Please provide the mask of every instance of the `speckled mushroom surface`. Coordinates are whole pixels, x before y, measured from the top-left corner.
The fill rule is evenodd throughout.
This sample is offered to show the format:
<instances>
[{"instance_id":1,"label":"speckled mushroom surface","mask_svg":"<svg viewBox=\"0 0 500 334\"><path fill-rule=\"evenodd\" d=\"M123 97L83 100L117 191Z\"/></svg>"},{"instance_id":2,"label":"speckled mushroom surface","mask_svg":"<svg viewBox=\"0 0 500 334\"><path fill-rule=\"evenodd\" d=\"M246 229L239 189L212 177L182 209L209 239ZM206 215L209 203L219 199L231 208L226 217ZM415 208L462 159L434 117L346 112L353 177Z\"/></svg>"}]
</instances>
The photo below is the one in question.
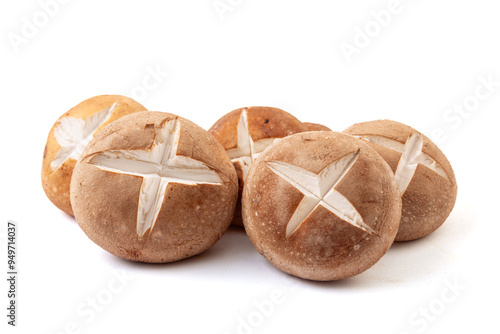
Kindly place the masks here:
<instances>
[{"instance_id":1,"label":"speckled mushroom surface","mask_svg":"<svg viewBox=\"0 0 500 334\"><path fill-rule=\"evenodd\" d=\"M237 198L238 189L236 172L224 149L209 133L190 121L171 114L159 112L140 112L122 118L103 129L89 144L75 167L71 188L71 198L76 220L88 237L104 249L117 256L128 260L157 263L175 261L198 254L213 245L222 235L230 225Z\"/></svg>"},{"instance_id":2,"label":"speckled mushroom surface","mask_svg":"<svg viewBox=\"0 0 500 334\"><path fill-rule=\"evenodd\" d=\"M121 117L132 113L147 110L142 105L127 97L116 95L101 95L86 100L71 109L59 118L53 126L49 133L43 156L41 178L44 191L53 204L66 213L73 215L70 200L70 182L74 167L85 147L99 130Z\"/></svg>"},{"instance_id":3,"label":"speckled mushroom surface","mask_svg":"<svg viewBox=\"0 0 500 334\"><path fill-rule=\"evenodd\" d=\"M403 202L401 222L395 241L404 241L418 239L431 233L442 225L453 209L457 194L457 185L455 176L451 165L446 157L442 152L431 140L421 133L407 125L389 120L380 120L355 124L344 131L344 132L358 137L365 141L385 159L392 169L399 184Z\"/></svg>"},{"instance_id":4,"label":"speckled mushroom surface","mask_svg":"<svg viewBox=\"0 0 500 334\"><path fill-rule=\"evenodd\" d=\"M304 131L330 131L332 130L328 127L322 124L306 122L303 122Z\"/></svg>"},{"instance_id":5,"label":"speckled mushroom surface","mask_svg":"<svg viewBox=\"0 0 500 334\"><path fill-rule=\"evenodd\" d=\"M257 157L270 145L277 139L301 132L306 131L304 124L290 114L280 109L271 107L247 107L234 110L220 118L209 130L209 131L222 145L226 150L237 171L239 183L239 198L233 221L233 225L242 226L241 213L241 195L248 172Z\"/></svg>"},{"instance_id":6,"label":"speckled mushroom surface","mask_svg":"<svg viewBox=\"0 0 500 334\"><path fill-rule=\"evenodd\" d=\"M367 144L351 136L335 132L304 132L284 138L270 146L255 163L249 173L243 195L242 213L245 229L252 243L261 254L276 267L290 274L312 280L335 280L353 276L365 271L379 260L392 244L398 228L401 212L401 201L397 183L390 168L376 151Z\"/></svg>"}]
</instances>

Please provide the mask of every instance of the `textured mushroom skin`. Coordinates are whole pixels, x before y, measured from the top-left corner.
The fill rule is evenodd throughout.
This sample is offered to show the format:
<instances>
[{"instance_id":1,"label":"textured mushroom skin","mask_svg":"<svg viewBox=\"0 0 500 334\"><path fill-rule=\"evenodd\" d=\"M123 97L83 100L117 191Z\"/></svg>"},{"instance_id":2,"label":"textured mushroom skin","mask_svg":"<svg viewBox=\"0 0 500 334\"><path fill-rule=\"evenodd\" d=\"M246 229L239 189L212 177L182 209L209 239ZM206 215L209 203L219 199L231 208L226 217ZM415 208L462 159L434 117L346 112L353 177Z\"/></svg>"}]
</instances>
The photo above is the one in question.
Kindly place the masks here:
<instances>
[{"instance_id":1,"label":"textured mushroom skin","mask_svg":"<svg viewBox=\"0 0 500 334\"><path fill-rule=\"evenodd\" d=\"M304 131L330 131L332 130L328 127L322 124L313 123L307 122L303 122L303 125L305 129Z\"/></svg>"},{"instance_id":2,"label":"textured mushroom skin","mask_svg":"<svg viewBox=\"0 0 500 334\"><path fill-rule=\"evenodd\" d=\"M96 133L115 120L132 113L147 110L142 105L131 99L123 96L115 95L103 95L88 99L80 103L61 116L49 132L43 155L41 178L43 188L47 196L52 203L61 210L72 216L74 216L70 200L70 184L73 171L77 160L69 158L60 167L55 170L50 166L61 146L56 139L55 132L55 128L60 125L60 120L67 117L71 117L85 120L91 115L97 112L110 107L114 103L118 103L111 114L103 124L97 128Z\"/></svg>"},{"instance_id":3,"label":"textured mushroom skin","mask_svg":"<svg viewBox=\"0 0 500 334\"><path fill-rule=\"evenodd\" d=\"M171 114L159 112L140 112L123 118L105 127L89 144L75 168L71 188L71 199L77 222L90 239L107 251L121 258L134 261L157 263L171 262L201 253L218 241L230 224L236 202L238 189L236 172L224 149L209 133L188 120ZM104 171L89 163L94 156L102 152L120 150L146 150L151 147L157 130L165 123L176 119L181 123L180 138L177 155L189 157L204 163L218 174L223 183L220 185L168 183L166 194L155 224L148 235L141 238L136 232L139 194L143 177Z\"/></svg>"},{"instance_id":4,"label":"textured mushroom skin","mask_svg":"<svg viewBox=\"0 0 500 334\"><path fill-rule=\"evenodd\" d=\"M457 185L455 175L449 161L440 149L422 133L423 139L423 152L431 157L440 164L448 176L449 181L423 165L419 164L408 187L402 197L403 204L401 222L395 241L407 241L421 238L430 234L444 223L454 207L457 194ZM388 138L404 144L411 135L419 132L409 126L398 122L387 120L374 121L354 124L343 132L357 136L375 135ZM402 154L381 145L370 143L368 144L377 151L391 167L395 173Z\"/></svg>"},{"instance_id":5,"label":"textured mushroom skin","mask_svg":"<svg viewBox=\"0 0 500 334\"><path fill-rule=\"evenodd\" d=\"M248 117L248 129L253 141L257 141L272 138L281 138L307 130L303 123L290 114L278 108L266 107L248 107L234 110L221 117L208 131L221 143L225 150L235 149L238 145L238 134L237 127L242 111L246 110ZM241 215L241 197L244 186L243 171L239 162L233 162L238 176L239 188L239 196L232 224L236 226L243 226Z\"/></svg>"},{"instance_id":6,"label":"textured mushroom skin","mask_svg":"<svg viewBox=\"0 0 500 334\"><path fill-rule=\"evenodd\" d=\"M243 195L243 220L246 231L256 249L277 268L293 275L307 279L323 281L340 279L357 275L375 264L390 247L397 232L401 213L401 202L398 186L389 167L378 154L365 143L348 135L331 132L305 132L285 138L269 147L260 157L249 173ZM267 161L281 161L300 167L317 174L330 163L359 149L359 157L335 189L348 199L376 234L370 234L348 223L321 206L314 210L287 239L285 232L286 226L304 196L300 191L268 169Z\"/></svg>"}]
</instances>

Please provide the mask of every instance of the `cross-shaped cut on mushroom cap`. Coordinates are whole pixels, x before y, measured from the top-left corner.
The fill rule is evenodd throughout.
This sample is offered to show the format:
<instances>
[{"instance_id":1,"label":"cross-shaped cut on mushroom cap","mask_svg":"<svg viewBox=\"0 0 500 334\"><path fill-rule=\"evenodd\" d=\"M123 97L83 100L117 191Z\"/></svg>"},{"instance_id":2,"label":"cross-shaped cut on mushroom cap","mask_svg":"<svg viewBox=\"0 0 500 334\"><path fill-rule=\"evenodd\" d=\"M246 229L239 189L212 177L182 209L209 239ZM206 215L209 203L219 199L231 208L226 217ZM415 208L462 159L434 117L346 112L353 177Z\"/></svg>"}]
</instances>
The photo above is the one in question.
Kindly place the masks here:
<instances>
[{"instance_id":1,"label":"cross-shaped cut on mushroom cap","mask_svg":"<svg viewBox=\"0 0 500 334\"><path fill-rule=\"evenodd\" d=\"M262 151L264 151L267 147L273 143L276 138L266 138L254 142L249 132L248 117L246 109L243 109L240 116L237 126L237 147L232 149L226 150L233 163L238 162L240 165L243 172L243 180L245 180L254 161Z\"/></svg>"},{"instance_id":2,"label":"cross-shaped cut on mushroom cap","mask_svg":"<svg viewBox=\"0 0 500 334\"><path fill-rule=\"evenodd\" d=\"M152 232L163 203L168 183L178 183L188 185L208 184L213 185L222 185L223 181L218 174L204 163L189 157L177 155L177 149L180 141L181 125L180 120L171 120L164 123L163 127L157 131L152 145L149 150L117 150L100 153L90 159L89 163L102 170L115 173L138 176L143 178L138 200L137 233L141 239L148 230Z\"/></svg>"},{"instance_id":3,"label":"cross-shaped cut on mushroom cap","mask_svg":"<svg viewBox=\"0 0 500 334\"><path fill-rule=\"evenodd\" d=\"M78 118L70 117L64 117L59 120L54 132L54 136L59 145L61 146L55 155L50 165L53 171L56 171L67 159L71 158L75 160L79 159L84 149L93 137L95 131L109 119L114 110L119 104L115 102L108 108L106 108L95 113L83 120Z\"/></svg>"},{"instance_id":4,"label":"cross-shaped cut on mushroom cap","mask_svg":"<svg viewBox=\"0 0 500 334\"><path fill-rule=\"evenodd\" d=\"M400 191L402 195L405 193L416 171L418 164L420 164L430 169L442 177L451 182L450 178L442 166L437 161L427 154L423 152L423 135L417 132L416 132L409 136L405 144L400 142L383 136L375 135L360 135L359 137L374 144L382 146L402 154L395 173L396 178L400 187Z\"/></svg>"},{"instance_id":5,"label":"cross-shaped cut on mushroom cap","mask_svg":"<svg viewBox=\"0 0 500 334\"><path fill-rule=\"evenodd\" d=\"M361 216L347 198L338 192L335 188L340 182L356 162L359 154L359 150L349 154L331 163L317 174L311 172L300 167L287 163L279 161L273 161L267 162L268 167L276 174L285 180L301 192L304 196L289 221L286 227L286 236L287 238L297 230L311 213L315 211L319 206L322 206L348 223L362 230L371 234L376 232L364 222Z\"/></svg>"}]
</instances>

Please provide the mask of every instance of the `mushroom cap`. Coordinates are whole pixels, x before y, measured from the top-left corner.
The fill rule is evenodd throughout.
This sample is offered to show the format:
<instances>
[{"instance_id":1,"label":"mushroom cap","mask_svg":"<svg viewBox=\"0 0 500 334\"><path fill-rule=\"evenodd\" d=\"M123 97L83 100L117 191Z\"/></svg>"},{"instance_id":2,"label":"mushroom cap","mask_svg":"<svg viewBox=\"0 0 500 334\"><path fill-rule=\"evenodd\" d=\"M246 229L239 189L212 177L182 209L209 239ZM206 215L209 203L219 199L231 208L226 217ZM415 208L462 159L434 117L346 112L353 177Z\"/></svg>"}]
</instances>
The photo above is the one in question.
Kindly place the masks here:
<instances>
[{"instance_id":1,"label":"mushroom cap","mask_svg":"<svg viewBox=\"0 0 500 334\"><path fill-rule=\"evenodd\" d=\"M303 122L303 125L305 129L304 131L330 131L332 130L328 127L322 124L306 122Z\"/></svg>"},{"instance_id":2,"label":"mushroom cap","mask_svg":"<svg viewBox=\"0 0 500 334\"><path fill-rule=\"evenodd\" d=\"M41 175L42 185L45 192L50 201L57 207L68 214L74 216L70 201L70 183L75 164L88 141L105 126L123 116L136 112L147 110L142 105L127 97L118 95L102 95L87 99L71 109L60 117L54 124L49 133L44 151Z\"/></svg>"},{"instance_id":3,"label":"mushroom cap","mask_svg":"<svg viewBox=\"0 0 500 334\"><path fill-rule=\"evenodd\" d=\"M406 183L402 185L402 198L403 204L401 222L395 241L406 241L421 238L433 232L443 224L453 209L457 194L457 185L455 175L449 161L440 149L426 136L409 126L401 123L389 120L379 120L355 124L343 132L363 138L384 158L399 179L399 175L405 175ZM406 159L414 160L412 164L416 169L408 168L405 172L401 166L397 173L399 163L404 154ZM406 154L400 151L407 150ZM414 140L408 140L413 136Z\"/></svg>"},{"instance_id":4,"label":"mushroom cap","mask_svg":"<svg viewBox=\"0 0 500 334\"><path fill-rule=\"evenodd\" d=\"M304 132L287 137L275 143L264 152L253 166L248 176L243 194L243 220L246 231L255 248L278 269L301 278L323 281L340 279L357 275L375 264L391 246L398 228L401 212L401 201L397 183L389 166L368 144L351 136L335 132Z\"/></svg>"},{"instance_id":5,"label":"mushroom cap","mask_svg":"<svg viewBox=\"0 0 500 334\"><path fill-rule=\"evenodd\" d=\"M199 254L218 241L230 224L236 202L238 189L236 172L224 149L209 133L190 121L176 115L159 112L139 112L117 120L99 132L89 144L75 167L71 187L71 200L77 222L90 239L107 251L121 258L134 261L157 263L171 262Z\"/></svg>"},{"instance_id":6,"label":"mushroom cap","mask_svg":"<svg viewBox=\"0 0 500 334\"><path fill-rule=\"evenodd\" d=\"M221 143L225 150L229 152L238 176L239 186L239 195L236 209L232 224L236 226L243 226L241 215L241 196L243 189L246 175L251 166L252 162L248 157L246 160L239 159L236 150L239 148L238 141L249 137L255 145L255 152L261 152L276 139L282 138L300 132L306 131L305 126L296 118L287 112L277 108L269 107L254 106L254 107L239 108L228 113L221 117L208 131ZM243 112L246 113L245 117L241 117ZM248 152L245 152L245 156L249 157ZM240 124L240 131L238 127ZM233 156L231 152L235 153Z\"/></svg>"}]
</instances>

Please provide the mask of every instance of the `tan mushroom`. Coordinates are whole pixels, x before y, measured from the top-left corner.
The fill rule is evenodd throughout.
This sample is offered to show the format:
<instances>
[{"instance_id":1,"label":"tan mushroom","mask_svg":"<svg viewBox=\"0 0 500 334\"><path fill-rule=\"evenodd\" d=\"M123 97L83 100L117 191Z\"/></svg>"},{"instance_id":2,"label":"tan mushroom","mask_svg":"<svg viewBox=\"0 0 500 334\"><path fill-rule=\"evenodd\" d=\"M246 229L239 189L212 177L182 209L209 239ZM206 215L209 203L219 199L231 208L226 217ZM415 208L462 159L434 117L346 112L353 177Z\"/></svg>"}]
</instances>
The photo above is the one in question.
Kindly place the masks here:
<instances>
[{"instance_id":1,"label":"tan mushroom","mask_svg":"<svg viewBox=\"0 0 500 334\"><path fill-rule=\"evenodd\" d=\"M90 239L110 253L127 260L156 263L171 262L195 255L209 248L219 239L229 226L234 212L238 190L236 172L223 147L206 131L186 119L170 114L158 112L140 112L122 118L109 125L96 135L83 153L74 170L71 187L71 200L77 222Z\"/></svg>"},{"instance_id":2,"label":"tan mushroom","mask_svg":"<svg viewBox=\"0 0 500 334\"><path fill-rule=\"evenodd\" d=\"M355 124L343 132L359 137L369 143L390 165L400 186L403 204L401 221L396 241L405 241L421 238L433 232L442 225L453 209L457 194L457 186L455 176L452 168L446 157L432 141L420 132L404 124L388 120L380 120Z\"/></svg>"},{"instance_id":3,"label":"tan mushroom","mask_svg":"<svg viewBox=\"0 0 500 334\"><path fill-rule=\"evenodd\" d=\"M330 131L332 130L328 127L324 125L320 124L307 122L303 122L304 130L305 131Z\"/></svg>"},{"instance_id":4,"label":"tan mushroom","mask_svg":"<svg viewBox=\"0 0 500 334\"><path fill-rule=\"evenodd\" d=\"M43 156L43 160L41 176L43 188L48 198L61 210L73 216L70 200L70 182L74 167L85 147L95 134L108 124L121 117L135 112L147 110L141 105L128 97L116 95L103 95L87 99L68 111L57 120L49 133Z\"/></svg>"},{"instance_id":5,"label":"tan mushroom","mask_svg":"<svg viewBox=\"0 0 500 334\"><path fill-rule=\"evenodd\" d=\"M401 213L401 201L397 183L389 166L369 145L351 136L334 132L304 132L284 138L270 146L259 158L250 170L243 193L242 211L245 228L250 240L259 252L278 269L293 275L312 280L335 280L357 275L375 264L390 247L397 232Z\"/></svg>"},{"instance_id":6,"label":"tan mushroom","mask_svg":"<svg viewBox=\"0 0 500 334\"><path fill-rule=\"evenodd\" d=\"M305 131L305 128L301 122L290 114L278 108L266 107L248 107L234 110L220 118L209 130L209 131L222 145L226 150L237 171L239 183L239 197L233 220L233 225L239 226L243 226L241 218L241 194L243 190L245 180L248 172L258 155L277 139L285 137L292 134Z\"/></svg>"}]
</instances>

